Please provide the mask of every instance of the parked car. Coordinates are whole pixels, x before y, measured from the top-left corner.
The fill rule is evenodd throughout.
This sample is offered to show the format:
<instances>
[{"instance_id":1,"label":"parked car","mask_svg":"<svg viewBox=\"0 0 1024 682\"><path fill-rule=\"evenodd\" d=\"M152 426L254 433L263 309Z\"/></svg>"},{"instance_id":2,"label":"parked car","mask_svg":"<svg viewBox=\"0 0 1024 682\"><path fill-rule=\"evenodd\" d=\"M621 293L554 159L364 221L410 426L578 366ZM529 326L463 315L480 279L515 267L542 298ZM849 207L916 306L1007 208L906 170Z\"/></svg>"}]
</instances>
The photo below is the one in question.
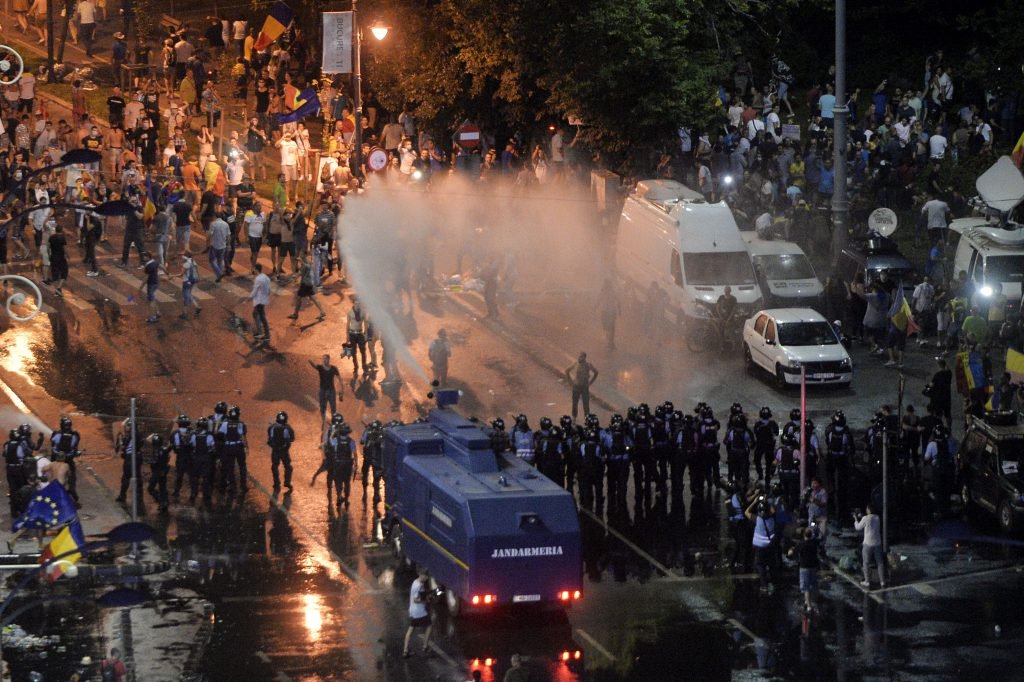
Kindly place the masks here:
<instances>
[{"instance_id":1,"label":"parked car","mask_svg":"<svg viewBox=\"0 0 1024 682\"><path fill-rule=\"evenodd\" d=\"M963 501L967 509L979 509L994 515L1002 530L1009 533L1017 531L1024 527L1024 481L1021 477L1020 464L1024 454L1024 424L1019 423L1019 414L1015 412L998 412L989 414L984 418L969 417L965 438L958 456L960 488Z\"/></svg>"},{"instance_id":2,"label":"parked car","mask_svg":"<svg viewBox=\"0 0 1024 682\"><path fill-rule=\"evenodd\" d=\"M749 369L760 368L772 373L779 387L801 383L801 371L805 370L808 384L831 384L848 385L852 381L853 369L851 358L832 325L818 312L808 308L763 309L744 323L743 344L745 361Z\"/></svg>"}]
</instances>

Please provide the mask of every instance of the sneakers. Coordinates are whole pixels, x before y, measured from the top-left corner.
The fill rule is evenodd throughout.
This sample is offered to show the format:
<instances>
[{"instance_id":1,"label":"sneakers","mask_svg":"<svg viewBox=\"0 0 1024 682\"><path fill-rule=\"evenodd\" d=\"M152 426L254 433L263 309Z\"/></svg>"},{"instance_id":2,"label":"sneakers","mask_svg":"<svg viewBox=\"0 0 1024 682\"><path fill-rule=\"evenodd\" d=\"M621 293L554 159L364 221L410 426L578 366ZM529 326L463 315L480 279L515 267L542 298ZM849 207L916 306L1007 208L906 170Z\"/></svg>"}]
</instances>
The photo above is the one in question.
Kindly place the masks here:
<instances>
[{"instance_id":1,"label":"sneakers","mask_svg":"<svg viewBox=\"0 0 1024 682\"><path fill-rule=\"evenodd\" d=\"M890 360L884 363L885 368L886 367L892 367L896 366L897 362Z\"/></svg>"},{"instance_id":2,"label":"sneakers","mask_svg":"<svg viewBox=\"0 0 1024 682\"><path fill-rule=\"evenodd\" d=\"M880 584L881 588L885 588L886 586L886 582L882 581Z\"/></svg>"},{"instance_id":3,"label":"sneakers","mask_svg":"<svg viewBox=\"0 0 1024 682\"><path fill-rule=\"evenodd\" d=\"M86 274L87 277L97 277L99 276L99 272L95 271L88 271Z\"/></svg>"},{"instance_id":4,"label":"sneakers","mask_svg":"<svg viewBox=\"0 0 1024 682\"><path fill-rule=\"evenodd\" d=\"M866 587L864 588L870 587L870 582L866 580L864 580L859 583L862 587Z\"/></svg>"},{"instance_id":5,"label":"sneakers","mask_svg":"<svg viewBox=\"0 0 1024 682\"><path fill-rule=\"evenodd\" d=\"M155 323L159 321L159 318L155 316L151 316L146 319L147 323L151 324Z\"/></svg>"}]
</instances>

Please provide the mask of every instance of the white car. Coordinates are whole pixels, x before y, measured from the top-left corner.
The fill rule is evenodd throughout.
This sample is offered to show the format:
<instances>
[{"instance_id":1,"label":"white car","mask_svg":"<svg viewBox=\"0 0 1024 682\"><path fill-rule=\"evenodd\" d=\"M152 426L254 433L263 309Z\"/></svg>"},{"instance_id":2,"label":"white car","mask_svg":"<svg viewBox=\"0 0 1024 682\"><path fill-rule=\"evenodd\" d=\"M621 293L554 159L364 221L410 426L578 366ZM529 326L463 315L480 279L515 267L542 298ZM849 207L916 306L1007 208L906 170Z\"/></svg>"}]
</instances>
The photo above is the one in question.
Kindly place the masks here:
<instances>
[{"instance_id":1,"label":"white car","mask_svg":"<svg viewBox=\"0 0 1024 682\"><path fill-rule=\"evenodd\" d=\"M744 355L748 368L760 367L772 373L780 387L801 383L801 369L806 369L807 383L850 385L853 369L851 359L832 326L820 313L808 308L763 309L745 322L743 333Z\"/></svg>"}]
</instances>

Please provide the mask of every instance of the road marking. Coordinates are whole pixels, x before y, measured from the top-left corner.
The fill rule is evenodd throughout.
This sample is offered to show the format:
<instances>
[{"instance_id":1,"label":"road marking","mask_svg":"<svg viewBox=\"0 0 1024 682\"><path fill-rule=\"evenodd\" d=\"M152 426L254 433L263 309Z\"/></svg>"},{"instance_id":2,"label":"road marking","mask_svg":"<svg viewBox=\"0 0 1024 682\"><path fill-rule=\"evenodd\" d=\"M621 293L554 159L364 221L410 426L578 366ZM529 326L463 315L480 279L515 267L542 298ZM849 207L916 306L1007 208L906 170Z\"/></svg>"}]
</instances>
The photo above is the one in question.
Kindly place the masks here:
<instances>
[{"instance_id":1,"label":"road marking","mask_svg":"<svg viewBox=\"0 0 1024 682\"><path fill-rule=\"evenodd\" d=\"M756 644L762 644L764 640L757 635L743 624L734 618L729 618L726 622L733 626L752 640Z\"/></svg>"},{"instance_id":2,"label":"road marking","mask_svg":"<svg viewBox=\"0 0 1024 682\"><path fill-rule=\"evenodd\" d=\"M24 414L38 417L29 407L13 390L3 379L0 379L0 388L8 397L15 406Z\"/></svg>"},{"instance_id":3,"label":"road marking","mask_svg":"<svg viewBox=\"0 0 1024 682\"><path fill-rule=\"evenodd\" d=\"M936 592L932 586L941 583L950 582L958 580L964 580L992 575L1011 571L1015 571L1019 572L1024 570L1024 564L1014 564L1006 566L978 571L959 574L937 578L930 580L919 581L902 585L893 585L876 591L879 592L893 592L906 589L913 589L922 594L934 594ZM930 593L927 590L929 589L934 590Z\"/></svg>"},{"instance_id":4,"label":"road marking","mask_svg":"<svg viewBox=\"0 0 1024 682\"><path fill-rule=\"evenodd\" d=\"M271 659L266 653L261 650L257 650L254 654L254 656L264 663L270 663Z\"/></svg>"},{"instance_id":5,"label":"road marking","mask_svg":"<svg viewBox=\"0 0 1024 682\"><path fill-rule=\"evenodd\" d=\"M138 291L143 283L143 280L135 277L122 269L115 268L109 271L110 275L131 286L134 290ZM169 303L176 299L157 288L156 293L156 301L159 303Z\"/></svg>"},{"instance_id":6,"label":"road marking","mask_svg":"<svg viewBox=\"0 0 1024 682\"><path fill-rule=\"evenodd\" d=\"M935 595L937 592L936 588L928 584L914 584L910 586L915 590L921 594L926 595Z\"/></svg>"},{"instance_id":7,"label":"road marking","mask_svg":"<svg viewBox=\"0 0 1024 682\"><path fill-rule=\"evenodd\" d=\"M592 511L580 507L579 511L589 516L594 520L601 524L608 532L614 535L627 546L661 572L667 576L679 578L684 577L677 574L627 538L614 528L608 525L605 520L597 516Z\"/></svg>"},{"instance_id":8,"label":"road marking","mask_svg":"<svg viewBox=\"0 0 1024 682\"><path fill-rule=\"evenodd\" d=\"M65 290L63 300L72 306L82 311L94 311L94 306L83 300L69 290Z\"/></svg>"},{"instance_id":9,"label":"road marking","mask_svg":"<svg viewBox=\"0 0 1024 682\"><path fill-rule=\"evenodd\" d=\"M335 560L342 570L353 582L358 584L365 593L376 595L382 592L364 578L352 567L346 562L315 534L307 526L276 499L267 488L254 477L252 473L248 473L248 479L269 501L272 505L285 514L289 521L301 530L307 537L311 541L323 549Z\"/></svg>"},{"instance_id":10,"label":"road marking","mask_svg":"<svg viewBox=\"0 0 1024 682\"><path fill-rule=\"evenodd\" d=\"M70 279L80 284L86 288L94 291L103 297L113 301L122 306L129 304L127 297L116 290L99 281L99 278L87 278L77 273L71 273Z\"/></svg>"},{"instance_id":11,"label":"road marking","mask_svg":"<svg viewBox=\"0 0 1024 682\"><path fill-rule=\"evenodd\" d=\"M277 682L291 682L292 678L282 671L278 671L277 675L273 679Z\"/></svg>"},{"instance_id":12,"label":"road marking","mask_svg":"<svg viewBox=\"0 0 1024 682\"><path fill-rule=\"evenodd\" d=\"M430 649L440 657L449 665L461 670L464 666L463 666L444 651L433 640L429 644Z\"/></svg>"},{"instance_id":13,"label":"road marking","mask_svg":"<svg viewBox=\"0 0 1024 682\"><path fill-rule=\"evenodd\" d=\"M576 634L590 645L611 662L616 662L617 658L606 648L588 633L581 629L578 628L574 630Z\"/></svg>"},{"instance_id":14,"label":"road marking","mask_svg":"<svg viewBox=\"0 0 1024 682\"><path fill-rule=\"evenodd\" d=\"M857 589L869 596L878 603L884 603L882 597L878 594L887 588L882 588L879 590L872 590L863 586L854 576L839 568L838 565L830 561L825 562L831 567L835 574L840 576L846 580Z\"/></svg>"}]
</instances>

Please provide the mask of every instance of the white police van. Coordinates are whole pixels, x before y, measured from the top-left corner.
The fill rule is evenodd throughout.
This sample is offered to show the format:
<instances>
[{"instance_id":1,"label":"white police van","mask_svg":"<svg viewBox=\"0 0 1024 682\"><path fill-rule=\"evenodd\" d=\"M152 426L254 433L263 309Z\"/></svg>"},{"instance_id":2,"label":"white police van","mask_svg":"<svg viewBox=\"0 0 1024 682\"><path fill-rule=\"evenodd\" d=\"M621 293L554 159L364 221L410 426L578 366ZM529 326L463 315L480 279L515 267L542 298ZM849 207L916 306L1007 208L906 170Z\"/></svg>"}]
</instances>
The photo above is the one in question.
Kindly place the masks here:
<instances>
[{"instance_id":1,"label":"white police van","mask_svg":"<svg viewBox=\"0 0 1024 682\"><path fill-rule=\"evenodd\" d=\"M762 294L756 280L747 249L731 211L725 202L707 203L701 194L673 180L641 180L625 202L618 225L615 250L615 263L618 276L642 298L654 282L665 290L674 309L689 318L708 318L710 309L729 285L744 317L762 306Z\"/></svg>"}]
</instances>

